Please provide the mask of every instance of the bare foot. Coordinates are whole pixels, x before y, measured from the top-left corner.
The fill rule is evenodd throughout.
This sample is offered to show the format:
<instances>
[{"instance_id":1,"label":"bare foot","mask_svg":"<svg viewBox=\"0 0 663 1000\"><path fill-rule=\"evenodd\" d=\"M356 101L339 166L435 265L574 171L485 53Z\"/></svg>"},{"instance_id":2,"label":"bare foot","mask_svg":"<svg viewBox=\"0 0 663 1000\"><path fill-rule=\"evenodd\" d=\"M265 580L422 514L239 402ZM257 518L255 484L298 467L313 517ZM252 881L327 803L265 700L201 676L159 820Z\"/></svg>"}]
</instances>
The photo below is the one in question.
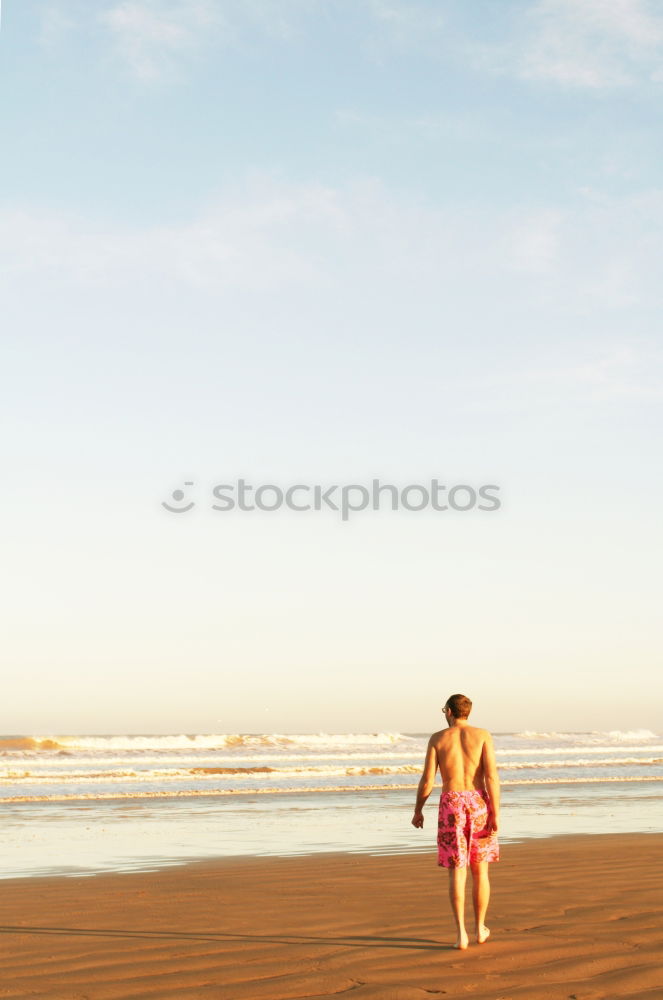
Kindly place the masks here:
<instances>
[{"instance_id":1,"label":"bare foot","mask_svg":"<svg viewBox=\"0 0 663 1000\"><path fill-rule=\"evenodd\" d=\"M476 939L477 943L481 944L486 942L490 935L490 929L483 924L477 931Z\"/></svg>"},{"instance_id":2,"label":"bare foot","mask_svg":"<svg viewBox=\"0 0 663 1000\"><path fill-rule=\"evenodd\" d=\"M455 943L453 947L459 950L464 950L468 948L469 941L467 933L463 931L459 933Z\"/></svg>"}]
</instances>

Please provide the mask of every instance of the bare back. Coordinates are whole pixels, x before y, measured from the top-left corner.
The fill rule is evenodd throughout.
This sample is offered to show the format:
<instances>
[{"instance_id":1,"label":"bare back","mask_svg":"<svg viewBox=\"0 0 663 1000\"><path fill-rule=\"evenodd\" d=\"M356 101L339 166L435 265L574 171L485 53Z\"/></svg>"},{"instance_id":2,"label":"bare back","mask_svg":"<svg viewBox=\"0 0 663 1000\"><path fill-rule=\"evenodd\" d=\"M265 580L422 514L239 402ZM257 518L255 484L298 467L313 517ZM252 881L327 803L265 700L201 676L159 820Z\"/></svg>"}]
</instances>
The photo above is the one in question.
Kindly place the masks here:
<instances>
[{"instance_id":1,"label":"bare back","mask_svg":"<svg viewBox=\"0 0 663 1000\"><path fill-rule=\"evenodd\" d=\"M431 742L435 749L442 782L442 791L462 791L474 789L484 789L486 785L486 778L491 776L494 766L494 758L490 734L485 730L467 724L452 726L433 735Z\"/></svg>"}]
</instances>

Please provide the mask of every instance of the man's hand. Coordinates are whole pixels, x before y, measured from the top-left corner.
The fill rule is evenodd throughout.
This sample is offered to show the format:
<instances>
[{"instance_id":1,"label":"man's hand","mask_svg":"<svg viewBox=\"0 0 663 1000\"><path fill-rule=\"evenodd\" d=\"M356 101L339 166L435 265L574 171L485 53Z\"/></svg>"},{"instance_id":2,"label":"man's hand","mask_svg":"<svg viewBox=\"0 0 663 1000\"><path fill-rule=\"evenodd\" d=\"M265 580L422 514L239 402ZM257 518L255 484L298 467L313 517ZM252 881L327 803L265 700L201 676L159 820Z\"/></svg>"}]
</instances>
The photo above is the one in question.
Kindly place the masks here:
<instances>
[{"instance_id":1,"label":"man's hand","mask_svg":"<svg viewBox=\"0 0 663 1000\"><path fill-rule=\"evenodd\" d=\"M423 828L424 824L424 819L422 810L415 810L412 820L412 825L416 828Z\"/></svg>"},{"instance_id":2,"label":"man's hand","mask_svg":"<svg viewBox=\"0 0 663 1000\"><path fill-rule=\"evenodd\" d=\"M498 820L491 811L488 817L487 825L487 829L489 834L496 833L498 832Z\"/></svg>"}]
</instances>

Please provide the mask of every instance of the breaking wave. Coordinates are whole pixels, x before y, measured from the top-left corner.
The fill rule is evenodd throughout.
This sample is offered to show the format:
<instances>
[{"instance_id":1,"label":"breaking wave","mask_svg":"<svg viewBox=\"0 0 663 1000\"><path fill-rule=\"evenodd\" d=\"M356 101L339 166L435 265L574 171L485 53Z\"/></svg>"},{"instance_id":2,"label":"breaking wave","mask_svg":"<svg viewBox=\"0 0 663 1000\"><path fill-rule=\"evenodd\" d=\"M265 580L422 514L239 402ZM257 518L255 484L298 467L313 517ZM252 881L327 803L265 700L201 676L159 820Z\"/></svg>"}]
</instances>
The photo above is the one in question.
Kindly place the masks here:
<instances>
[{"instance_id":1,"label":"breaking wave","mask_svg":"<svg viewBox=\"0 0 663 1000\"><path fill-rule=\"evenodd\" d=\"M244 747L254 749L305 746L315 748L386 747L401 743L416 742L418 738L398 733L336 734L321 733L313 734L252 734L140 735L75 736L20 736L0 738L0 750L52 750L133 751L187 751L213 750Z\"/></svg>"},{"instance_id":2,"label":"breaking wave","mask_svg":"<svg viewBox=\"0 0 663 1000\"><path fill-rule=\"evenodd\" d=\"M302 788L276 787L266 787L246 789L233 789L207 788L203 789L120 791L85 793L58 793L46 795L22 795L3 798L4 803L21 803L139 799L156 799L210 797L239 797L247 795L292 795L355 792L386 792L416 789L417 783L377 785L360 785L314 786ZM661 782L661 778L655 776L623 777L606 776L602 778L549 778L515 779L501 782L505 786L540 785L566 785L573 784L640 783Z\"/></svg>"},{"instance_id":3,"label":"breaking wave","mask_svg":"<svg viewBox=\"0 0 663 1000\"><path fill-rule=\"evenodd\" d=\"M340 765L276 767L265 765L243 766L201 766L181 768L109 769L105 771L81 770L58 770L51 768L0 767L0 781L28 781L50 783L59 782L67 784L89 781L108 783L128 780L155 781L167 781L195 777L224 779L228 778L273 775L300 779L304 777L368 776L373 775L387 776L419 774L422 770L419 764L375 765L368 763L363 765ZM610 757L601 759L555 760L504 763L500 765L500 772L517 771L559 770L593 767L603 768L641 765L650 766L663 764L663 757L634 757L618 758Z\"/></svg>"},{"instance_id":4,"label":"breaking wave","mask_svg":"<svg viewBox=\"0 0 663 1000\"><path fill-rule=\"evenodd\" d=\"M601 731L594 731L585 733L543 732L528 730L512 734L504 734L502 735L531 740L553 740L567 742L572 742L579 746L585 743L591 744L602 739L607 739L617 742L640 742L659 738L657 734L648 729Z\"/></svg>"},{"instance_id":5,"label":"breaking wave","mask_svg":"<svg viewBox=\"0 0 663 1000\"><path fill-rule=\"evenodd\" d=\"M0 751L50 751L62 749L62 745L56 740L49 738L42 738L26 736L19 736L17 737L10 737L0 738Z\"/></svg>"},{"instance_id":6,"label":"breaking wave","mask_svg":"<svg viewBox=\"0 0 663 1000\"><path fill-rule=\"evenodd\" d=\"M628 742L643 741L657 738L657 735L650 730L645 729L623 731L617 730L610 731L606 734L615 741Z\"/></svg>"}]
</instances>

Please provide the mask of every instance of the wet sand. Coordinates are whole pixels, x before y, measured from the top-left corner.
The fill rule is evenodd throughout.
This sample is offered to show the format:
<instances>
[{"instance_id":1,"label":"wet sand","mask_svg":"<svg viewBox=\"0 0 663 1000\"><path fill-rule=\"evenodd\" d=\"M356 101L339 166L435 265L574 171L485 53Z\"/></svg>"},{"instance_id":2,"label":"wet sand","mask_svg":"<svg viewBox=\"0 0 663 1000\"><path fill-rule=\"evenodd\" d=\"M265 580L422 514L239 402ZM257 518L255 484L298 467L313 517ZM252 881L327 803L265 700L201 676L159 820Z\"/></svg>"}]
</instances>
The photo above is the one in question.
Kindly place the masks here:
<instances>
[{"instance_id":1,"label":"wet sand","mask_svg":"<svg viewBox=\"0 0 663 1000\"><path fill-rule=\"evenodd\" d=\"M447 901L447 874L436 866L435 853L379 857L330 853L299 858L251 858L201 862L154 872L75 878L53 877L3 881L0 938L0 998L111 1000L214 998L218 1000L292 1000L351 996L353 1000L419 1000L443 996L506 1000L513 998L568 1000L663 997L663 929L660 880L661 833L552 838L502 846L502 860L491 867L493 893L488 920L493 935L486 944L460 952L451 949L454 933Z\"/></svg>"}]
</instances>

